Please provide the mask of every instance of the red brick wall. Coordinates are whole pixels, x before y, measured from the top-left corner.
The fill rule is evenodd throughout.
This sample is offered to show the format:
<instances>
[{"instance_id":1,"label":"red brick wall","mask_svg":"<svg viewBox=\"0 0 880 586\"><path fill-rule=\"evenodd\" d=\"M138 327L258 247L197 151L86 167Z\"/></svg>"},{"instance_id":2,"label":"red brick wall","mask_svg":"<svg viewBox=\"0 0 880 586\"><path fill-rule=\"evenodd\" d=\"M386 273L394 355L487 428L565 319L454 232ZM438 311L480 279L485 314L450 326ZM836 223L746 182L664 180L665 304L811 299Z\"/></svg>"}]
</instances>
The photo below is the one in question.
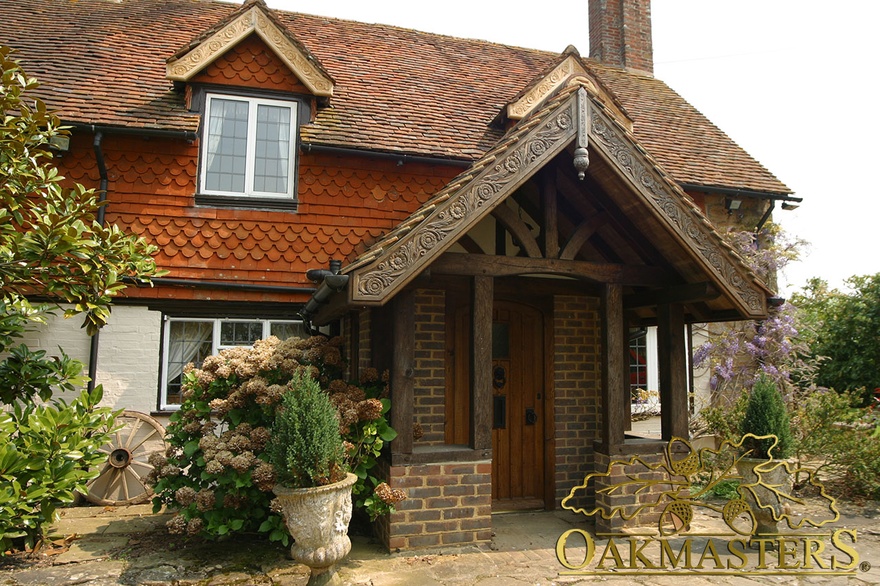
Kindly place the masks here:
<instances>
[{"instance_id":1,"label":"red brick wall","mask_svg":"<svg viewBox=\"0 0 880 586\"><path fill-rule=\"evenodd\" d=\"M362 372L366 369L372 367L372 355L370 346L371 332L371 312L366 309L359 311L356 318L358 321L358 332L359 338L357 346L358 350L358 356L352 358L357 360L358 368L358 372Z\"/></svg>"},{"instance_id":2,"label":"red brick wall","mask_svg":"<svg viewBox=\"0 0 880 586\"><path fill-rule=\"evenodd\" d=\"M590 57L613 67L623 67L653 73L653 59L650 0L589 0L589 37Z\"/></svg>"},{"instance_id":3,"label":"red brick wall","mask_svg":"<svg viewBox=\"0 0 880 586\"><path fill-rule=\"evenodd\" d=\"M390 551L487 542L491 540L491 463L487 461L458 463L443 463L408 466L392 466L386 468L388 481L392 487L404 489L407 493L407 499L397 504L395 512L378 520L376 527L378 536Z\"/></svg>"},{"instance_id":4,"label":"red brick wall","mask_svg":"<svg viewBox=\"0 0 880 586\"><path fill-rule=\"evenodd\" d=\"M554 301L554 323L555 345L554 368L556 443L555 466L556 499L557 505L593 468L593 441L599 437L600 427L600 414L599 409L601 374L599 363L600 351L599 299L577 296L557 296Z\"/></svg>"},{"instance_id":5,"label":"red brick wall","mask_svg":"<svg viewBox=\"0 0 880 586\"><path fill-rule=\"evenodd\" d=\"M416 441L416 445L437 445L445 443L445 397L446 393L445 350L446 331L445 326L445 293L441 290L418 290L415 297L416 308L415 339L414 406L413 410L414 420L421 427L422 437Z\"/></svg>"},{"instance_id":6,"label":"red brick wall","mask_svg":"<svg viewBox=\"0 0 880 586\"><path fill-rule=\"evenodd\" d=\"M651 448L645 446L639 457L641 461L629 465L615 464L609 471L608 466L612 460L620 460L629 461L632 456L596 454L596 471L601 473L610 472L607 476L595 477L595 504L608 514L616 508L621 508L625 516L633 518L625 521L619 513L608 519L600 513L594 516L597 532L616 532L625 527L651 526L655 527L663 509L670 501L661 497L661 493L671 487L667 484L657 484L649 488L639 484L631 484L611 494L599 492L602 489L625 481L640 480L647 481L669 479L668 475L662 468L658 471L649 469L645 464L653 468L665 461L662 444L658 444Z\"/></svg>"}]
</instances>

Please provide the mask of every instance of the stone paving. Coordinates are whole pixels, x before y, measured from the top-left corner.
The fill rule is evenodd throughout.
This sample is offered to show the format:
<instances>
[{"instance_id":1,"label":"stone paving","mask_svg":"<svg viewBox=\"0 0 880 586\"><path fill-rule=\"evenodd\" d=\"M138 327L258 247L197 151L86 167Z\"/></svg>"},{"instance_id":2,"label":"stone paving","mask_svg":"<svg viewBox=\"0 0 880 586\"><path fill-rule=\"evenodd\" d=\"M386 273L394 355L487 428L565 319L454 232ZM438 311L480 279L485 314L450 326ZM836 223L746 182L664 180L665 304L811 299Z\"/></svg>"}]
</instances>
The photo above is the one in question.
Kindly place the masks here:
<instances>
[{"instance_id":1,"label":"stone paving","mask_svg":"<svg viewBox=\"0 0 880 586\"><path fill-rule=\"evenodd\" d=\"M564 511L502 514L493 516L494 538L487 546L390 554L369 539L355 536L352 553L341 565L337 575L341 583L355 586L436 585L574 585L597 581L665 585L708 585L753 586L757 584L880 584L880 510L873 508L848 510L843 507L845 513L835 528L857 528L859 541L854 545L864 565L850 576L791 575L757 576L747 574L715 576L704 574L636 576L608 572L597 576L567 575L556 557L555 547L557 538L568 529L588 527L583 518ZM284 550L252 538L234 539L218 543L190 542L164 534L163 524L171 515L152 515L149 504L129 507L79 507L64 510L54 532L59 535L79 535L64 552L48 556L37 564L0 564L0 586L86 585L101 586L129 585L138 586L229 586L234 585L279 586L305 585L308 580L308 569L288 559ZM718 521L705 514L693 522L697 528L710 528ZM584 547L569 549L570 559L583 559Z\"/></svg>"}]
</instances>

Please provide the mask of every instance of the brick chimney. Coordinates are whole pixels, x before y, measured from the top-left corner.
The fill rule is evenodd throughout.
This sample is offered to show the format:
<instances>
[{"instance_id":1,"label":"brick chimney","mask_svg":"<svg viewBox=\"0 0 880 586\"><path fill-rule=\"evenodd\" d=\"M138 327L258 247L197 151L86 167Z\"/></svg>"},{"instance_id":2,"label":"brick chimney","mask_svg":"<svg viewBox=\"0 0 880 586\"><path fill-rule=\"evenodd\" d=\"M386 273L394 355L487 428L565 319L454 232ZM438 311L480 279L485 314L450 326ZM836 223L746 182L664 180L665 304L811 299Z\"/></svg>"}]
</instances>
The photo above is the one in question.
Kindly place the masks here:
<instances>
[{"instance_id":1,"label":"brick chimney","mask_svg":"<svg viewBox=\"0 0 880 586\"><path fill-rule=\"evenodd\" d=\"M646 73L653 76L653 57L650 6L650 0L589 0L589 35L590 57L606 65L630 69Z\"/></svg>"}]
</instances>

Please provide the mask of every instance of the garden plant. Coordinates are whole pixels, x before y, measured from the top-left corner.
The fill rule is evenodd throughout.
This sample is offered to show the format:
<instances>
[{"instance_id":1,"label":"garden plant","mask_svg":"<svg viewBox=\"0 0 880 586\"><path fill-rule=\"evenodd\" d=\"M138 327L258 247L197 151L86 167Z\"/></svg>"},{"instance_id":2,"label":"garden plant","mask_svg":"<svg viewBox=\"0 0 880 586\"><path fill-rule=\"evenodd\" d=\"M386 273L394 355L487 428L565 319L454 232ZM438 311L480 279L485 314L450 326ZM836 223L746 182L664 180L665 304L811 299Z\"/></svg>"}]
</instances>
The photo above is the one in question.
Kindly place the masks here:
<instances>
[{"instance_id":1,"label":"garden plant","mask_svg":"<svg viewBox=\"0 0 880 586\"><path fill-rule=\"evenodd\" d=\"M271 491L284 473L270 463L271 428L283 398L298 377L308 375L318 382L335 408L345 451L345 466L359 478L353 490L354 507L371 519L393 510L393 504L406 497L400 490L392 489L378 478L375 471L383 446L397 435L385 418L390 407L385 386L374 369L364 369L357 385L343 380L342 338L314 337L281 341L273 336L250 347L230 348L206 359L200 368L188 368L185 375L183 404L172 417L166 433L167 454L153 457L155 490L154 509L166 506L178 513L169 523L170 531L216 539L237 532L259 532L288 546L290 538Z\"/></svg>"}]
</instances>

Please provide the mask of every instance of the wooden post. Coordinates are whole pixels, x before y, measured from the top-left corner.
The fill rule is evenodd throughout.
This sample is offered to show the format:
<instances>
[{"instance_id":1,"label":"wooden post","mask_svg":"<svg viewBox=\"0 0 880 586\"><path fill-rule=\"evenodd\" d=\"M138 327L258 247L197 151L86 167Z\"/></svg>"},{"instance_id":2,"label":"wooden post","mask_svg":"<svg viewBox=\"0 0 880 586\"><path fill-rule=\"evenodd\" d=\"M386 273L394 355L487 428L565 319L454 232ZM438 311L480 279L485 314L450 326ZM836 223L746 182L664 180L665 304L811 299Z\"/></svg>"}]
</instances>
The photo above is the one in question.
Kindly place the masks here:
<instances>
[{"instance_id":1,"label":"wooden post","mask_svg":"<svg viewBox=\"0 0 880 586\"><path fill-rule=\"evenodd\" d=\"M602 302L603 371L602 376L602 441L609 454L615 453L615 448L624 443L626 414L625 402L628 398L628 388L627 381L628 363L624 360L627 341L624 330L622 287L617 284L606 284L603 291Z\"/></svg>"},{"instance_id":2,"label":"wooden post","mask_svg":"<svg viewBox=\"0 0 880 586\"><path fill-rule=\"evenodd\" d=\"M398 432L398 436L391 442L392 461L396 455L411 455L413 445L413 396L415 356L415 326L414 322L415 310L414 292L405 289L394 298L393 325L393 355L391 373L391 425Z\"/></svg>"},{"instance_id":3,"label":"wooden post","mask_svg":"<svg viewBox=\"0 0 880 586\"><path fill-rule=\"evenodd\" d=\"M547 258L559 258L558 209L557 192L555 180L555 170L545 170L541 175L541 187L544 216L544 256Z\"/></svg>"},{"instance_id":4,"label":"wooden post","mask_svg":"<svg viewBox=\"0 0 880 586\"><path fill-rule=\"evenodd\" d=\"M492 337L494 282L492 277L477 276L473 278L472 299L471 348L471 362L470 366L471 380L471 444L475 450L491 449L492 445Z\"/></svg>"},{"instance_id":5,"label":"wooden post","mask_svg":"<svg viewBox=\"0 0 880 586\"><path fill-rule=\"evenodd\" d=\"M661 430L662 438L667 441L675 437L688 439L688 378L686 358L686 342L683 305L679 304L660 304L658 308L658 362L661 410Z\"/></svg>"}]
</instances>

